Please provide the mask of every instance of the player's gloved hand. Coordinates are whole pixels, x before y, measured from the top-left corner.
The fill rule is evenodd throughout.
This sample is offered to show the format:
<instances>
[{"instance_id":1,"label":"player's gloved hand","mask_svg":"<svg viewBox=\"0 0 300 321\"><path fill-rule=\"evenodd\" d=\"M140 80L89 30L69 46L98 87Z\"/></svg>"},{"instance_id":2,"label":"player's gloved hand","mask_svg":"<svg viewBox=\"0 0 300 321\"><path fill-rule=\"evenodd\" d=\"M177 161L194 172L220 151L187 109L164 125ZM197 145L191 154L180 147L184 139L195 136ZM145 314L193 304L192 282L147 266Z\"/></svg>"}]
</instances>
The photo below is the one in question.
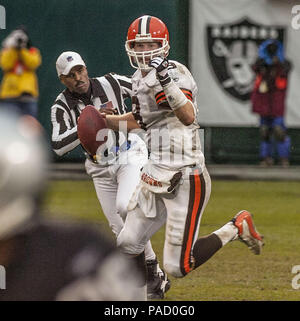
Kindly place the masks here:
<instances>
[{"instance_id":1,"label":"player's gloved hand","mask_svg":"<svg viewBox=\"0 0 300 321\"><path fill-rule=\"evenodd\" d=\"M160 82L163 87L167 86L171 81L171 79L168 73L168 59L164 57L155 57L149 62L149 66L155 68L157 73L158 78Z\"/></svg>"}]
</instances>

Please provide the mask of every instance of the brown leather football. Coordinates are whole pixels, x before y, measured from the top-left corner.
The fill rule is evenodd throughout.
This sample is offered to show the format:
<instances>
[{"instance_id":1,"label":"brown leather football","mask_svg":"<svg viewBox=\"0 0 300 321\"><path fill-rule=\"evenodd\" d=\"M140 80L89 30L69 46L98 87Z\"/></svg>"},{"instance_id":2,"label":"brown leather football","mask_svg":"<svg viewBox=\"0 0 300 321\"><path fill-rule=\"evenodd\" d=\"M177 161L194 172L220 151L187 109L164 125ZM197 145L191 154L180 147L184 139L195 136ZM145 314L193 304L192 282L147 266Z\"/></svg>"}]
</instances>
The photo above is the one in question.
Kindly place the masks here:
<instances>
[{"instance_id":1,"label":"brown leather football","mask_svg":"<svg viewBox=\"0 0 300 321\"><path fill-rule=\"evenodd\" d=\"M107 136L108 130L106 120L99 112L95 107L91 105L87 105L83 110L78 118L77 129L79 139L83 147L91 156L95 156L98 148L107 141Z\"/></svg>"}]
</instances>

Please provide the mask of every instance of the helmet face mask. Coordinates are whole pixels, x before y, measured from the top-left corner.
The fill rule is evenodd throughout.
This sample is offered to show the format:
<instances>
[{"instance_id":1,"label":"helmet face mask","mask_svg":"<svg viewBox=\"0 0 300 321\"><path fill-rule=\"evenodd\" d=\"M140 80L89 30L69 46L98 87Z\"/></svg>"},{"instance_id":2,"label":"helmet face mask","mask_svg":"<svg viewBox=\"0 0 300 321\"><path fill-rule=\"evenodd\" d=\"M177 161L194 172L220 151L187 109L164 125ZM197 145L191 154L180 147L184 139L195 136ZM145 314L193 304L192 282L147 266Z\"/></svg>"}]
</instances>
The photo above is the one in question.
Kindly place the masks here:
<instances>
[{"instance_id":1,"label":"helmet face mask","mask_svg":"<svg viewBox=\"0 0 300 321\"><path fill-rule=\"evenodd\" d=\"M145 71L150 71L152 68L148 66L148 62L155 57L160 56L167 57L170 49L169 42L169 34L167 28L163 22L159 19L155 17L147 16L142 16L134 21L130 26L128 30L127 39L125 46L126 51L129 58L130 63L133 68L138 69ZM150 43L159 43L160 47L152 50L142 51L136 50L135 45L137 43Z\"/></svg>"}]
</instances>

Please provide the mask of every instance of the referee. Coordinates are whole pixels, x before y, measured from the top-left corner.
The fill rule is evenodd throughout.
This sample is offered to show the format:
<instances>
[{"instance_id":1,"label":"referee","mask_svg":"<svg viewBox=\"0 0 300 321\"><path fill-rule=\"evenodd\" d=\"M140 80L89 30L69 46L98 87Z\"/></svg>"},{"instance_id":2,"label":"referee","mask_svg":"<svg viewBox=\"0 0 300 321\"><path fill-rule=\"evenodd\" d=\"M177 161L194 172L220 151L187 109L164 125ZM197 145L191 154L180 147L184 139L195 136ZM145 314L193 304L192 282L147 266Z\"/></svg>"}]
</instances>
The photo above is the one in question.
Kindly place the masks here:
<instances>
[{"instance_id":1,"label":"referee","mask_svg":"<svg viewBox=\"0 0 300 321\"><path fill-rule=\"evenodd\" d=\"M95 78L89 78L85 62L78 53L70 51L61 53L56 62L56 68L59 79L66 89L58 95L51 109L52 133L52 147L56 154L62 156L77 147L80 143L77 132L77 120L86 105L92 105L102 112L109 114L123 114L128 112L124 99L132 96L132 87L131 78L111 73ZM123 227L127 211L127 205L140 179L140 170L147 161L148 155L145 143L137 134L131 133L126 137L116 132L116 140L113 148L107 145L106 156L113 154L113 159L106 157L99 163L95 162L89 153L85 153L86 157L85 166L87 173L93 180L97 196L101 205L103 212L106 217L113 232L117 237ZM156 256L149 241L145 248L145 255L148 271L147 290L149 299L164 299L164 293L170 288L170 283L165 272L160 269Z\"/></svg>"}]
</instances>

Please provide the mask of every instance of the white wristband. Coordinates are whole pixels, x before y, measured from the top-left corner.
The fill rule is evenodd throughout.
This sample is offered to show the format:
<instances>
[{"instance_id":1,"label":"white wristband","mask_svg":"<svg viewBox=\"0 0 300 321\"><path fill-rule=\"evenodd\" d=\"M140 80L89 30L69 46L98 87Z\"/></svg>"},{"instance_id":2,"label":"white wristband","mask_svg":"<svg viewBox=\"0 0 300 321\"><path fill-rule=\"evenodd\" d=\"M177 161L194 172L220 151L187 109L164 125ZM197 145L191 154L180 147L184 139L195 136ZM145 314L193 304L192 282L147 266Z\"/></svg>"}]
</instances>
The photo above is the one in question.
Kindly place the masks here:
<instances>
[{"instance_id":1,"label":"white wristband","mask_svg":"<svg viewBox=\"0 0 300 321\"><path fill-rule=\"evenodd\" d=\"M165 87L163 87L163 89L170 107L171 107L172 110L175 110L185 105L188 101L188 100L184 94L180 89L174 82L173 80Z\"/></svg>"}]
</instances>

